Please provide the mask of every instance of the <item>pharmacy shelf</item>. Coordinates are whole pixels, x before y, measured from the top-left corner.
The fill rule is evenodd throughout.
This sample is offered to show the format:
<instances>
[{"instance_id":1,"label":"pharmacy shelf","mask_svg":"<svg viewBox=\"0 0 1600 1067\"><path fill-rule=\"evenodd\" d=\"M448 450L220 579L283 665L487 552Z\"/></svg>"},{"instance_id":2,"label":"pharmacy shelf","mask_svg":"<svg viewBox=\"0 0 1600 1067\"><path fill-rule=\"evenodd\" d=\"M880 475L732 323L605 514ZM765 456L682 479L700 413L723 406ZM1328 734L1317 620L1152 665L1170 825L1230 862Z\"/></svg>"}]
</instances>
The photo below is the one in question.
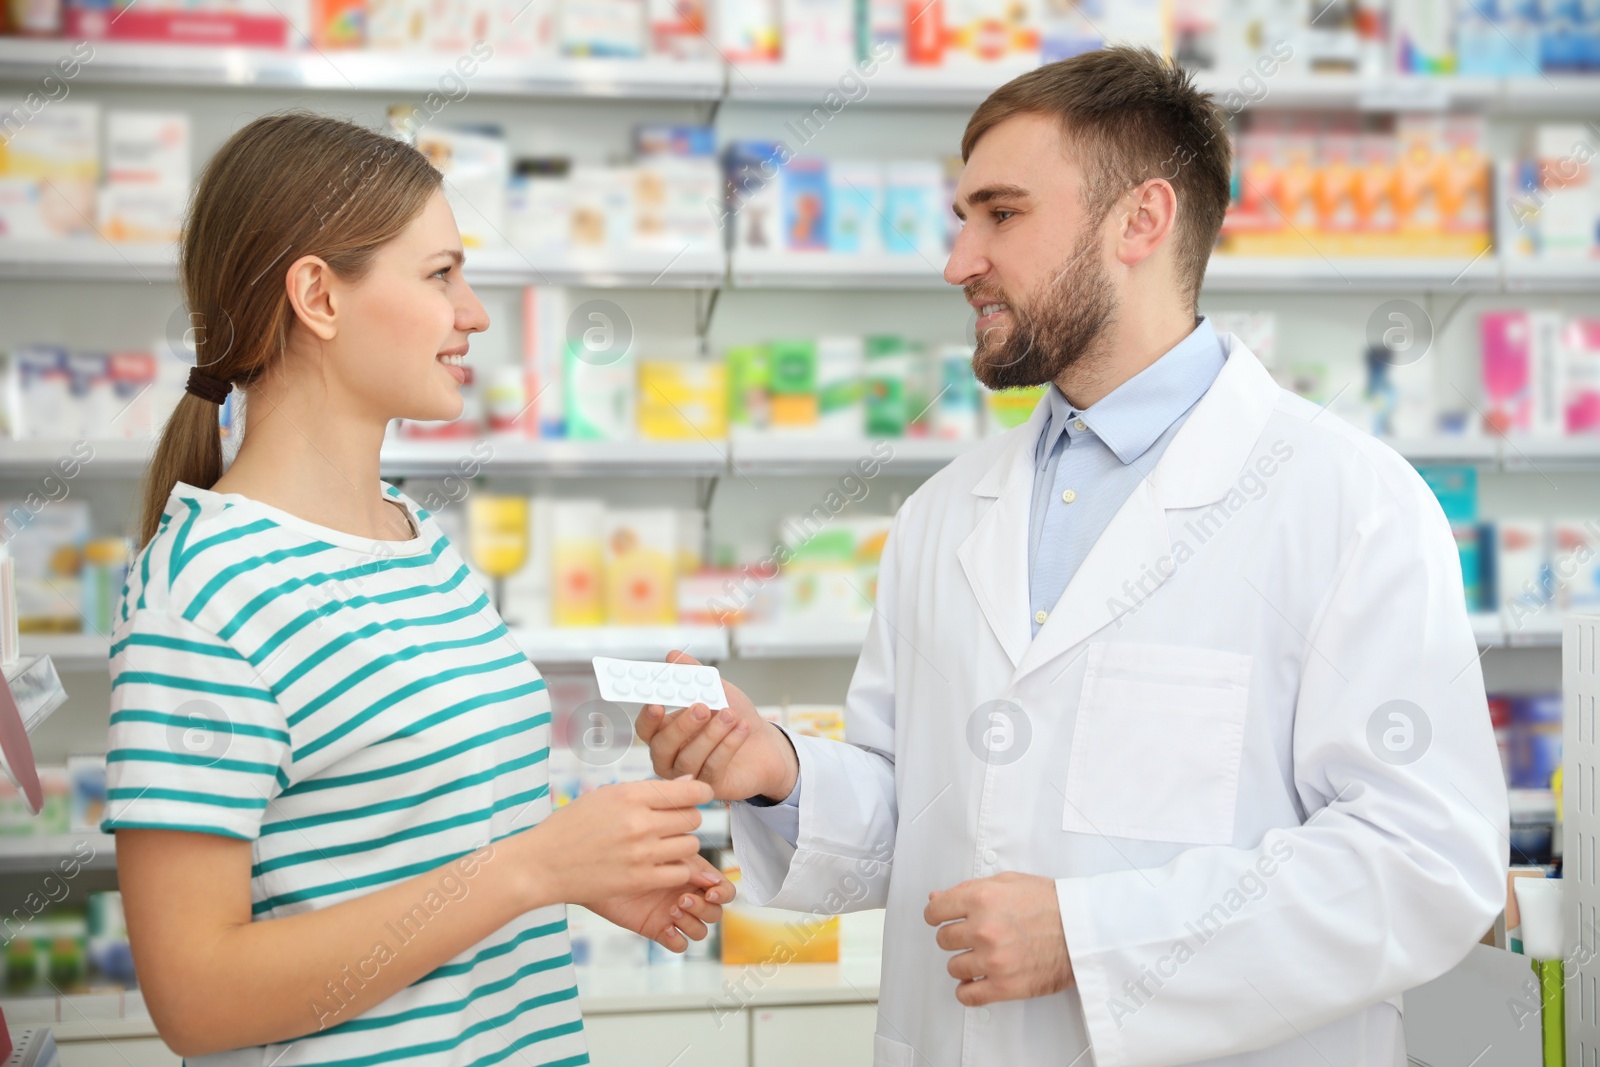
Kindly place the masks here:
<instances>
[{"instance_id":1,"label":"pharmacy shelf","mask_svg":"<svg viewBox=\"0 0 1600 1067\"><path fill-rule=\"evenodd\" d=\"M838 963L787 963L770 968L698 960L659 966L581 966L576 969L579 1006L584 1015L627 1014L675 1011L705 1013L791 1006L876 1003L882 965L880 958L863 956ZM91 1042L158 1037L139 990L120 992L5 997L0 1002L7 1023L15 1027L49 1025L58 1041ZM123 1062L107 1056L85 1056L83 1062Z\"/></svg>"},{"instance_id":2,"label":"pharmacy shelf","mask_svg":"<svg viewBox=\"0 0 1600 1067\"><path fill-rule=\"evenodd\" d=\"M21 635L21 650L24 656L48 656L60 672L94 672L105 674L109 672L109 643L107 639L95 633L40 634L26 633Z\"/></svg>"},{"instance_id":3,"label":"pharmacy shelf","mask_svg":"<svg viewBox=\"0 0 1600 1067\"><path fill-rule=\"evenodd\" d=\"M1217 95L1220 104L1229 109L1328 109L1391 112L1402 111L1499 110L1505 101L1505 81L1496 78L1411 76L1403 75L1365 76L1354 74L1296 74L1285 71L1264 77L1243 67L1236 71L1210 71L1197 73L1195 80L1198 86Z\"/></svg>"},{"instance_id":4,"label":"pharmacy shelf","mask_svg":"<svg viewBox=\"0 0 1600 1067\"><path fill-rule=\"evenodd\" d=\"M867 621L843 621L827 623L747 623L735 627L733 642L735 656L746 659L843 658L854 658L859 655L868 627Z\"/></svg>"},{"instance_id":5,"label":"pharmacy shelf","mask_svg":"<svg viewBox=\"0 0 1600 1067\"><path fill-rule=\"evenodd\" d=\"M929 438L801 437L770 433L735 436L729 443L731 468L734 476L785 475L805 475L831 477L862 476L862 465L877 465L876 475L926 477L940 469L977 442Z\"/></svg>"},{"instance_id":6,"label":"pharmacy shelf","mask_svg":"<svg viewBox=\"0 0 1600 1067\"><path fill-rule=\"evenodd\" d=\"M384 477L443 478L469 478L482 474L564 477L711 477L725 474L729 463L726 443L703 440L672 442L545 441L493 436L484 438L427 440L391 439L383 443L381 466ZM124 478L141 476L155 443L148 439L89 441L90 459L77 458L76 477ZM41 475L82 454L82 446L59 440L5 440L0 451L0 478Z\"/></svg>"},{"instance_id":7,"label":"pharmacy shelf","mask_svg":"<svg viewBox=\"0 0 1600 1067\"><path fill-rule=\"evenodd\" d=\"M1009 80L1031 69L1031 65L1003 64L946 65L941 67L878 64L870 75L844 63L820 66L779 63L767 64L731 63L727 78L727 100L745 103L809 104L816 111L802 111L793 118L799 132L818 129L845 107L873 106L972 107ZM854 74L854 83L840 84L846 74ZM798 125L807 118L810 126Z\"/></svg>"},{"instance_id":8,"label":"pharmacy shelf","mask_svg":"<svg viewBox=\"0 0 1600 1067\"><path fill-rule=\"evenodd\" d=\"M391 439L383 445L382 470L385 477L427 479L470 478L485 474L583 478L816 476L837 478L859 470L858 463L878 463L878 474L926 478L977 443L928 438L812 437L765 433L735 436L731 441L625 442L547 441L508 437L433 440ZM1388 442L1413 464L1470 464L1486 471L1549 476L1559 472L1600 472L1600 437L1545 438L1444 435L1426 438L1398 439ZM87 441L91 456L82 460L82 445L56 440L4 441L0 454L0 479L39 476L71 458L77 465L73 477L126 478L141 476L153 444L145 439Z\"/></svg>"},{"instance_id":9,"label":"pharmacy shelf","mask_svg":"<svg viewBox=\"0 0 1600 1067\"><path fill-rule=\"evenodd\" d=\"M95 41L92 60L83 62L75 80L102 84L260 89L315 89L344 92L390 93L444 91L440 81L448 74L461 79L474 95L692 100L719 100L724 92L724 71L720 61L633 60L601 58L530 58L497 53L485 60L474 60L475 74L462 78L454 64L463 57L455 52L355 50L297 51L258 48L144 44ZM60 59L70 56L71 41L0 38L0 81L36 82Z\"/></svg>"},{"instance_id":10,"label":"pharmacy shelf","mask_svg":"<svg viewBox=\"0 0 1600 1067\"><path fill-rule=\"evenodd\" d=\"M118 478L137 477L142 473L154 446L152 438L109 439L80 442L54 439L0 440L0 478L41 475L53 471L63 475L72 470L71 477L103 477Z\"/></svg>"},{"instance_id":11,"label":"pharmacy shelf","mask_svg":"<svg viewBox=\"0 0 1600 1067\"><path fill-rule=\"evenodd\" d=\"M1511 823L1527 823L1554 822L1556 807L1554 793L1551 789L1513 788L1507 790Z\"/></svg>"},{"instance_id":12,"label":"pharmacy shelf","mask_svg":"<svg viewBox=\"0 0 1600 1067\"><path fill-rule=\"evenodd\" d=\"M1491 612L1473 613L1470 618L1479 648L1559 648L1562 640L1562 620L1558 611L1552 610L1521 617Z\"/></svg>"},{"instance_id":13,"label":"pharmacy shelf","mask_svg":"<svg viewBox=\"0 0 1600 1067\"><path fill-rule=\"evenodd\" d=\"M391 439L383 444L381 468L385 477L472 477L478 474L504 475L517 474L563 477L713 477L726 473L728 462L727 444L708 440L627 442L623 441L547 441L494 437L431 441Z\"/></svg>"},{"instance_id":14,"label":"pharmacy shelf","mask_svg":"<svg viewBox=\"0 0 1600 1067\"><path fill-rule=\"evenodd\" d=\"M821 252L737 250L730 257L729 284L734 288L862 289L915 290L923 289L953 290L942 275L947 254L928 257L915 253L854 254Z\"/></svg>"},{"instance_id":15,"label":"pharmacy shelf","mask_svg":"<svg viewBox=\"0 0 1600 1067\"><path fill-rule=\"evenodd\" d=\"M1306 291L1324 294L1456 289L1462 291L1498 290L1503 284L1499 261L1492 253L1476 258L1413 258L1213 255L1206 274L1205 287L1208 292L1266 291ZM729 284L734 288L952 290L943 277L946 254L928 257L917 254L854 254L790 251L733 250L729 266ZM1579 287L1575 276L1562 276L1569 287Z\"/></svg>"},{"instance_id":16,"label":"pharmacy shelf","mask_svg":"<svg viewBox=\"0 0 1600 1067\"><path fill-rule=\"evenodd\" d=\"M1540 258L1505 257L1501 263L1506 291L1517 292L1593 293L1600 290L1600 259L1550 257Z\"/></svg>"},{"instance_id":17,"label":"pharmacy shelf","mask_svg":"<svg viewBox=\"0 0 1600 1067\"><path fill-rule=\"evenodd\" d=\"M64 703L67 696L52 658L47 655L23 654L16 663L6 666L3 673L18 707L25 730L31 733L54 711Z\"/></svg>"},{"instance_id":18,"label":"pharmacy shelf","mask_svg":"<svg viewBox=\"0 0 1600 1067\"><path fill-rule=\"evenodd\" d=\"M708 625L667 625L659 626L532 627L511 629L511 636L536 665L586 663L593 655L660 660L670 650L685 650L701 660L727 659L731 647L726 629ZM95 634L26 634L21 638L24 655L47 655L64 670L108 670L109 650L107 639Z\"/></svg>"},{"instance_id":19,"label":"pharmacy shelf","mask_svg":"<svg viewBox=\"0 0 1600 1067\"><path fill-rule=\"evenodd\" d=\"M551 285L594 288L719 288L725 283L726 259L722 249L694 250L685 248L633 249L624 252L608 253L582 250L522 251L512 248L469 250L464 269L467 279L475 285L494 286Z\"/></svg>"},{"instance_id":20,"label":"pharmacy shelf","mask_svg":"<svg viewBox=\"0 0 1600 1067\"><path fill-rule=\"evenodd\" d=\"M0 873L13 873L57 870L65 859L75 860L83 868L95 870L115 869L115 836L96 832L82 833L0 836Z\"/></svg>"},{"instance_id":21,"label":"pharmacy shelf","mask_svg":"<svg viewBox=\"0 0 1600 1067\"><path fill-rule=\"evenodd\" d=\"M722 250L640 249L612 254L581 250L523 251L513 248L469 249L464 273L473 284L486 287L518 287L530 284L598 288L713 288L723 285L727 269ZM147 284L172 283L176 277L175 246L164 244L116 243L90 236L51 242L0 240L0 279L16 281L41 280L142 282Z\"/></svg>"},{"instance_id":22,"label":"pharmacy shelf","mask_svg":"<svg viewBox=\"0 0 1600 1067\"><path fill-rule=\"evenodd\" d=\"M43 242L12 239L0 240L0 281L129 281L153 284L172 282L176 275L176 245L137 243L115 243L92 236Z\"/></svg>"},{"instance_id":23,"label":"pharmacy shelf","mask_svg":"<svg viewBox=\"0 0 1600 1067\"><path fill-rule=\"evenodd\" d=\"M655 626L519 627L511 629L512 639L521 647L536 666L586 664L595 656L635 659L662 660L670 650L684 651L704 662L723 660L731 654L728 630L717 626L688 624Z\"/></svg>"},{"instance_id":24,"label":"pharmacy shelf","mask_svg":"<svg viewBox=\"0 0 1600 1067\"><path fill-rule=\"evenodd\" d=\"M1492 253L1476 258L1409 258L1236 256L1218 254L1210 259L1203 287L1209 292L1260 291L1307 291L1325 295L1347 292L1404 292L1410 290L1454 290L1465 291L1497 290L1502 283L1498 260Z\"/></svg>"}]
</instances>

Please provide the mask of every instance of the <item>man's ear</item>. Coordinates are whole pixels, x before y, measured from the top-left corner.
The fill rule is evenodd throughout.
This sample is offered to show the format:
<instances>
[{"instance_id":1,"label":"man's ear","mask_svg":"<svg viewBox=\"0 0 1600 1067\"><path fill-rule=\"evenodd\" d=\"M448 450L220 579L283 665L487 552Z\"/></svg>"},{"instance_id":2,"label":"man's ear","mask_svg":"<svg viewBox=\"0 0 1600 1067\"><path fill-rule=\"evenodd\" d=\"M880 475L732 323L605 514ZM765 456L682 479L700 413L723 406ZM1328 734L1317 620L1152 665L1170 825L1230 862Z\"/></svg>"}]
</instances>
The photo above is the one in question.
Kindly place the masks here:
<instances>
[{"instance_id":1,"label":"man's ear","mask_svg":"<svg viewBox=\"0 0 1600 1067\"><path fill-rule=\"evenodd\" d=\"M1175 192L1167 179L1156 177L1141 183L1126 193L1118 206L1119 229L1116 250L1118 260L1128 267L1136 265L1154 253L1171 239L1176 222L1177 206Z\"/></svg>"},{"instance_id":2,"label":"man's ear","mask_svg":"<svg viewBox=\"0 0 1600 1067\"><path fill-rule=\"evenodd\" d=\"M315 255L306 255L292 263L287 270L285 280L287 296L298 320L317 337L325 341L331 340L337 335L337 314L333 272L325 261Z\"/></svg>"}]
</instances>

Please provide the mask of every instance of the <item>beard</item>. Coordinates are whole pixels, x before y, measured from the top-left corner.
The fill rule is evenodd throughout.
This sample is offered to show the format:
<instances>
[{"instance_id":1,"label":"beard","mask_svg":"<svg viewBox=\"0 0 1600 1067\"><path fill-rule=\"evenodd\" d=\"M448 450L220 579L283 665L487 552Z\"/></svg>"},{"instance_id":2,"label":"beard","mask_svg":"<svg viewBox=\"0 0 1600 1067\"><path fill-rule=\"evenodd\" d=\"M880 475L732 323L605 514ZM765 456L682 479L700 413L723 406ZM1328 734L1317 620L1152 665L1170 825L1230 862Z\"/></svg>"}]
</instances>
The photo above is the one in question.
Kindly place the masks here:
<instances>
[{"instance_id":1,"label":"beard","mask_svg":"<svg viewBox=\"0 0 1600 1067\"><path fill-rule=\"evenodd\" d=\"M983 303L1007 303L1012 325L988 327L977 337L973 360L974 374L983 385L994 390L1041 385L1055 380L1062 372L1092 353L1105 336L1118 307L1110 280L1097 255L1099 240L1098 227L1088 226L1070 256L1037 296L1025 305L1008 300L1002 292L978 285L965 288L968 300L984 297Z\"/></svg>"}]
</instances>

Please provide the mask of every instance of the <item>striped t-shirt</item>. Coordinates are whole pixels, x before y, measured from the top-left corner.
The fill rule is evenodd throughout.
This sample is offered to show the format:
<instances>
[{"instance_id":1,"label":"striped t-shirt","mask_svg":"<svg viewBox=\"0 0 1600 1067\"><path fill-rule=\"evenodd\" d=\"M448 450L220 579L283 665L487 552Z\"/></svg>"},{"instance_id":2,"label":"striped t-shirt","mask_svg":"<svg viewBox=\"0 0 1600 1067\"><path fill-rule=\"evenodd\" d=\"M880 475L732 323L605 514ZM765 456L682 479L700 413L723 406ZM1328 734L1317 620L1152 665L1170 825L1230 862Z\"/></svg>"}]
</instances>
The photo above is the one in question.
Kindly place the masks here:
<instances>
[{"instance_id":1,"label":"striped t-shirt","mask_svg":"<svg viewBox=\"0 0 1600 1067\"><path fill-rule=\"evenodd\" d=\"M160 529L132 566L111 648L112 689L105 830L159 827L251 840L253 917L262 921L330 906L453 863L434 889L382 927L380 947L328 980L320 1002L306 1006L305 1037L198 1059L203 1064L351 1067L380 1064L546 1067L588 1064L564 912L559 904L528 913L361 1016L348 1012L349 991L405 950L405 942L445 907L472 907L472 879L491 844L541 821L549 812L550 707L546 687L433 517L395 487L380 482L383 493L406 507L418 536L408 541L375 541L322 527L237 494L222 494L179 483L169 497Z\"/></svg>"}]
</instances>

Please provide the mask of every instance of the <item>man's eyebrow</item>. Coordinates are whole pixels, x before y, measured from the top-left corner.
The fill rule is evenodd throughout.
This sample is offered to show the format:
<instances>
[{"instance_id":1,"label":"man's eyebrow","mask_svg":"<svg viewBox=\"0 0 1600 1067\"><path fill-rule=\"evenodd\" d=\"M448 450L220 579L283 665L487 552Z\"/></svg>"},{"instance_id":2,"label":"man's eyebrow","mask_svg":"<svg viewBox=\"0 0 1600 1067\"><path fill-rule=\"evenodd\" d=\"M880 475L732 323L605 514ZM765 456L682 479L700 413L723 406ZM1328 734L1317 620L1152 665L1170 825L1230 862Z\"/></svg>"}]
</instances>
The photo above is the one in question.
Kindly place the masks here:
<instances>
[{"instance_id":1,"label":"man's eyebrow","mask_svg":"<svg viewBox=\"0 0 1600 1067\"><path fill-rule=\"evenodd\" d=\"M968 203L976 205L1002 199L1009 200L1027 199L1031 194L1023 187L1007 184L997 184L982 187L972 192L967 198Z\"/></svg>"}]
</instances>

